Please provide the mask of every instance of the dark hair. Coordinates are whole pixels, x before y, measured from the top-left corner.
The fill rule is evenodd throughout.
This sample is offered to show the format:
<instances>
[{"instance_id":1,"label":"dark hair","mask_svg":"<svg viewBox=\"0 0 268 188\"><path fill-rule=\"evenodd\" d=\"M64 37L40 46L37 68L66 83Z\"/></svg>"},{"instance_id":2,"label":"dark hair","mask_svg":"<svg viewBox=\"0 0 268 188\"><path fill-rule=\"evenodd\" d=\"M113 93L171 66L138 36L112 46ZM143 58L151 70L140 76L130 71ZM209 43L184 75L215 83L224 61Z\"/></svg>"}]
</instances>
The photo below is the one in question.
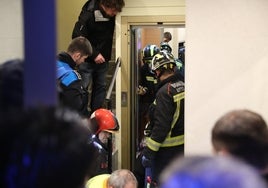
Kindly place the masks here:
<instances>
[{"instance_id":1,"label":"dark hair","mask_svg":"<svg viewBox=\"0 0 268 188\"><path fill-rule=\"evenodd\" d=\"M219 149L224 148L233 155L242 159L260 169L263 169L268 163L268 130L267 125L263 118L258 114L249 110L234 110L227 113L217 120L212 130L212 143L216 151L221 150Z\"/></svg>"},{"instance_id":2,"label":"dark hair","mask_svg":"<svg viewBox=\"0 0 268 188\"><path fill-rule=\"evenodd\" d=\"M24 64L22 60L18 59L15 59L7 61L0 65L0 106L1 110L0 111L7 111L15 109L22 109L23 107L23 82L24 68Z\"/></svg>"},{"instance_id":3,"label":"dark hair","mask_svg":"<svg viewBox=\"0 0 268 188\"><path fill-rule=\"evenodd\" d=\"M100 3L106 7L109 8L113 8L117 10L118 12L122 12L122 8L126 5L125 4L124 0L101 0Z\"/></svg>"},{"instance_id":4,"label":"dark hair","mask_svg":"<svg viewBox=\"0 0 268 188\"><path fill-rule=\"evenodd\" d=\"M92 143L89 143L91 136L88 129L83 123L79 116L75 113L66 109L50 107L38 107L24 112L13 116L6 117L1 123L1 146L5 144L4 151L6 152L5 157L1 155L1 171L4 175L7 188L36 188L59 187L70 187L75 188L82 187L86 176L90 176L89 171L96 155L97 151ZM4 161L8 164L3 165Z\"/></svg>"},{"instance_id":5,"label":"dark hair","mask_svg":"<svg viewBox=\"0 0 268 188\"><path fill-rule=\"evenodd\" d=\"M74 38L71 42L68 47L67 52L72 53L79 52L83 55L88 55L89 57L92 53L92 47L89 41L84 37L81 36Z\"/></svg>"},{"instance_id":6,"label":"dark hair","mask_svg":"<svg viewBox=\"0 0 268 188\"><path fill-rule=\"evenodd\" d=\"M164 35L163 37L167 39L167 40L163 42L170 42L168 41L172 40L172 36L170 32L164 32L163 36Z\"/></svg>"}]
</instances>

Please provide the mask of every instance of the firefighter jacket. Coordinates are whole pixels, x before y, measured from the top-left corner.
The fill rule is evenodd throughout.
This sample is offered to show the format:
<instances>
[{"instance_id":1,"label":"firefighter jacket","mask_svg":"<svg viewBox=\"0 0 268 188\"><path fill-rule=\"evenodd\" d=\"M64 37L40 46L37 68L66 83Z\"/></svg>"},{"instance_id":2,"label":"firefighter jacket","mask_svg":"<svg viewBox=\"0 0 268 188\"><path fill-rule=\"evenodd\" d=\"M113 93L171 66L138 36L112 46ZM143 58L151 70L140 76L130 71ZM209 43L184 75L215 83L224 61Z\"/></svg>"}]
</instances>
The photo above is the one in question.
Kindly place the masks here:
<instances>
[{"instance_id":1,"label":"firefighter jacket","mask_svg":"<svg viewBox=\"0 0 268 188\"><path fill-rule=\"evenodd\" d=\"M100 52L107 62L111 59L111 54L112 48L113 38L115 23L115 16L111 17L107 16L100 6L100 0L88 0L83 6L79 16L78 20L75 24L72 35L72 39L79 36L83 36L87 38L90 42L92 46L93 51L92 55L86 61L92 63Z\"/></svg>"},{"instance_id":2,"label":"firefighter jacket","mask_svg":"<svg viewBox=\"0 0 268 188\"><path fill-rule=\"evenodd\" d=\"M183 79L181 75L178 71L175 71L174 75L171 76L159 83L159 87L157 91L155 100L150 107L150 115L151 131L150 136L146 138L146 146L143 153L147 158L152 159L156 152L157 152L162 148L169 148L184 145L184 91L185 89Z\"/></svg>"},{"instance_id":3,"label":"firefighter jacket","mask_svg":"<svg viewBox=\"0 0 268 188\"><path fill-rule=\"evenodd\" d=\"M140 85L147 88L146 94L138 96L140 97L140 102L143 103L152 103L155 97L156 88L157 80L155 77L155 75L151 70L148 63L144 63L144 64L140 69Z\"/></svg>"},{"instance_id":4,"label":"firefighter jacket","mask_svg":"<svg viewBox=\"0 0 268 188\"><path fill-rule=\"evenodd\" d=\"M82 116L88 117L89 113L87 109L88 99L88 92L83 88L80 75L75 69L76 64L68 53L64 52L63 52L59 54L57 64L57 74L59 93L60 104L75 110Z\"/></svg>"}]
</instances>

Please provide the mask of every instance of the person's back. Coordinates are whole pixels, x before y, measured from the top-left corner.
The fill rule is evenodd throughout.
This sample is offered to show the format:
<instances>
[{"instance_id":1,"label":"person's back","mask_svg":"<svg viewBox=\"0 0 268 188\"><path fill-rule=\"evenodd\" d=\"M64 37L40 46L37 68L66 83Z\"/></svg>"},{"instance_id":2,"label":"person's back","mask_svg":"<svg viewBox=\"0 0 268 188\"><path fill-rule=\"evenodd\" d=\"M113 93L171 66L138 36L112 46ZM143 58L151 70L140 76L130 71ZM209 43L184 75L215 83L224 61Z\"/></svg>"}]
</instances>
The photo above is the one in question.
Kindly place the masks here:
<instances>
[{"instance_id":1,"label":"person's back","mask_svg":"<svg viewBox=\"0 0 268 188\"><path fill-rule=\"evenodd\" d=\"M160 188L267 188L267 186L263 180L259 175L255 169L243 162L234 158L229 157L197 156L188 156L183 158L179 158L175 160L169 165L161 175L161 183Z\"/></svg>"},{"instance_id":2,"label":"person's back","mask_svg":"<svg viewBox=\"0 0 268 188\"><path fill-rule=\"evenodd\" d=\"M37 107L20 113L15 116L8 116L1 118L0 126L1 130L1 148L6 152L4 156L1 154L1 178L4 177L4 187L9 188L20 188L24 187L31 188L46 188L51 187L80 188L84 186L86 178L92 176L91 169L97 152L95 147L89 139L90 135L89 131L87 127L76 113L65 109L59 109L52 107ZM2 162L6 162L3 166Z\"/></svg>"},{"instance_id":3,"label":"person's back","mask_svg":"<svg viewBox=\"0 0 268 188\"><path fill-rule=\"evenodd\" d=\"M268 166L268 130L267 125L263 118L258 114L252 111L243 109L241 110L234 110L227 113L220 117L216 122L212 130L212 144L216 154L221 155L229 155L237 157L243 160L258 169L267 179L268 173L267 174Z\"/></svg>"},{"instance_id":4,"label":"person's back","mask_svg":"<svg viewBox=\"0 0 268 188\"><path fill-rule=\"evenodd\" d=\"M159 53L155 55L152 61L152 70L155 72L159 82L155 100L150 106L150 122L146 129L148 134L146 137L146 145L143 150L142 163L145 168L152 168L152 180L157 183L160 172L166 167L170 161L178 155L184 155L184 92L185 88L183 80L180 74L176 70L176 64L174 58L171 54L161 50Z\"/></svg>"}]
</instances>

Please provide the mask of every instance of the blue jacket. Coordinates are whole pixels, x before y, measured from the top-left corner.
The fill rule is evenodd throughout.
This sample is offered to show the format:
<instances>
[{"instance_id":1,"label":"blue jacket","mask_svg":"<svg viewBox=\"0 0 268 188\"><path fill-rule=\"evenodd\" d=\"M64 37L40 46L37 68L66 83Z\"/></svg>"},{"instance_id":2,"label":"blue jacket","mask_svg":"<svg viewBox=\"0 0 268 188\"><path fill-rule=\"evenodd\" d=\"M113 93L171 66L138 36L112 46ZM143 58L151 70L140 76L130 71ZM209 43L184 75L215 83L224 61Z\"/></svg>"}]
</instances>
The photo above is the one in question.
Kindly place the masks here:
<instances>
[{"instance_id":1,"label":"blue jacket","mask_svg":"<svg viewBox=\"0 0 268 188\"><path fill-rule=\"evenodd\" d=\"M57 64L57 77L59 85L60 90L59 93L60 104L67 107L77 111L81 116L89 117L89 111L87 110L88 102L88 94L87 90L83 88L80 75L75 69L75 63L71 57L68 53L63 52L59 54Z\"/></svg>"}]
</instances>

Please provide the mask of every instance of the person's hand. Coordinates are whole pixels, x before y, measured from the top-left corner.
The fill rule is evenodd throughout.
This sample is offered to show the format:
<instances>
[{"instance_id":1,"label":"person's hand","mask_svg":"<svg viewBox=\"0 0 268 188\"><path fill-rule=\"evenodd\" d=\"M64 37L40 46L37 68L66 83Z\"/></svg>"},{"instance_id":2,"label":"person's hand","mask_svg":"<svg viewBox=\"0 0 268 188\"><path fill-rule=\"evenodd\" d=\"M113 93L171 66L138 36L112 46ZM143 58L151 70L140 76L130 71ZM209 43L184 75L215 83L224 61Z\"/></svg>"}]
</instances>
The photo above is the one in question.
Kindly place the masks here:
<instances>
[{"instance_id":1,"label":"person's hand","mask_svg":"<svg viewBox=\"0 0 268 188\"><path fill-rule=\"evenodd\" d=\"M152 161L145 156L143 154L142 159L142 164L144 168L152 167Z\"/></svg>"},{"instance_id":2,"label":"person's hand","mask_svg":"<svg viewBox=\"0 0 268 188\"><path fill-rule=\"evenodd\" d=\"M146 87L142 87L144 86L139 85L137 89L137 94L139 95L143 95L147 92L148 88Z\"/></svg>"},{"instance_id":3,"label":"person's hand","mask_svg":"<svg viewBox=\"0 0 268 188\"><path fill-rule=\"evenodd\" d=\"M93 60L97 63L95 64L100 64L105 62L105 58L101 55L103 54L98 54L98 56Z\"/></svg>"}]
</instances>

